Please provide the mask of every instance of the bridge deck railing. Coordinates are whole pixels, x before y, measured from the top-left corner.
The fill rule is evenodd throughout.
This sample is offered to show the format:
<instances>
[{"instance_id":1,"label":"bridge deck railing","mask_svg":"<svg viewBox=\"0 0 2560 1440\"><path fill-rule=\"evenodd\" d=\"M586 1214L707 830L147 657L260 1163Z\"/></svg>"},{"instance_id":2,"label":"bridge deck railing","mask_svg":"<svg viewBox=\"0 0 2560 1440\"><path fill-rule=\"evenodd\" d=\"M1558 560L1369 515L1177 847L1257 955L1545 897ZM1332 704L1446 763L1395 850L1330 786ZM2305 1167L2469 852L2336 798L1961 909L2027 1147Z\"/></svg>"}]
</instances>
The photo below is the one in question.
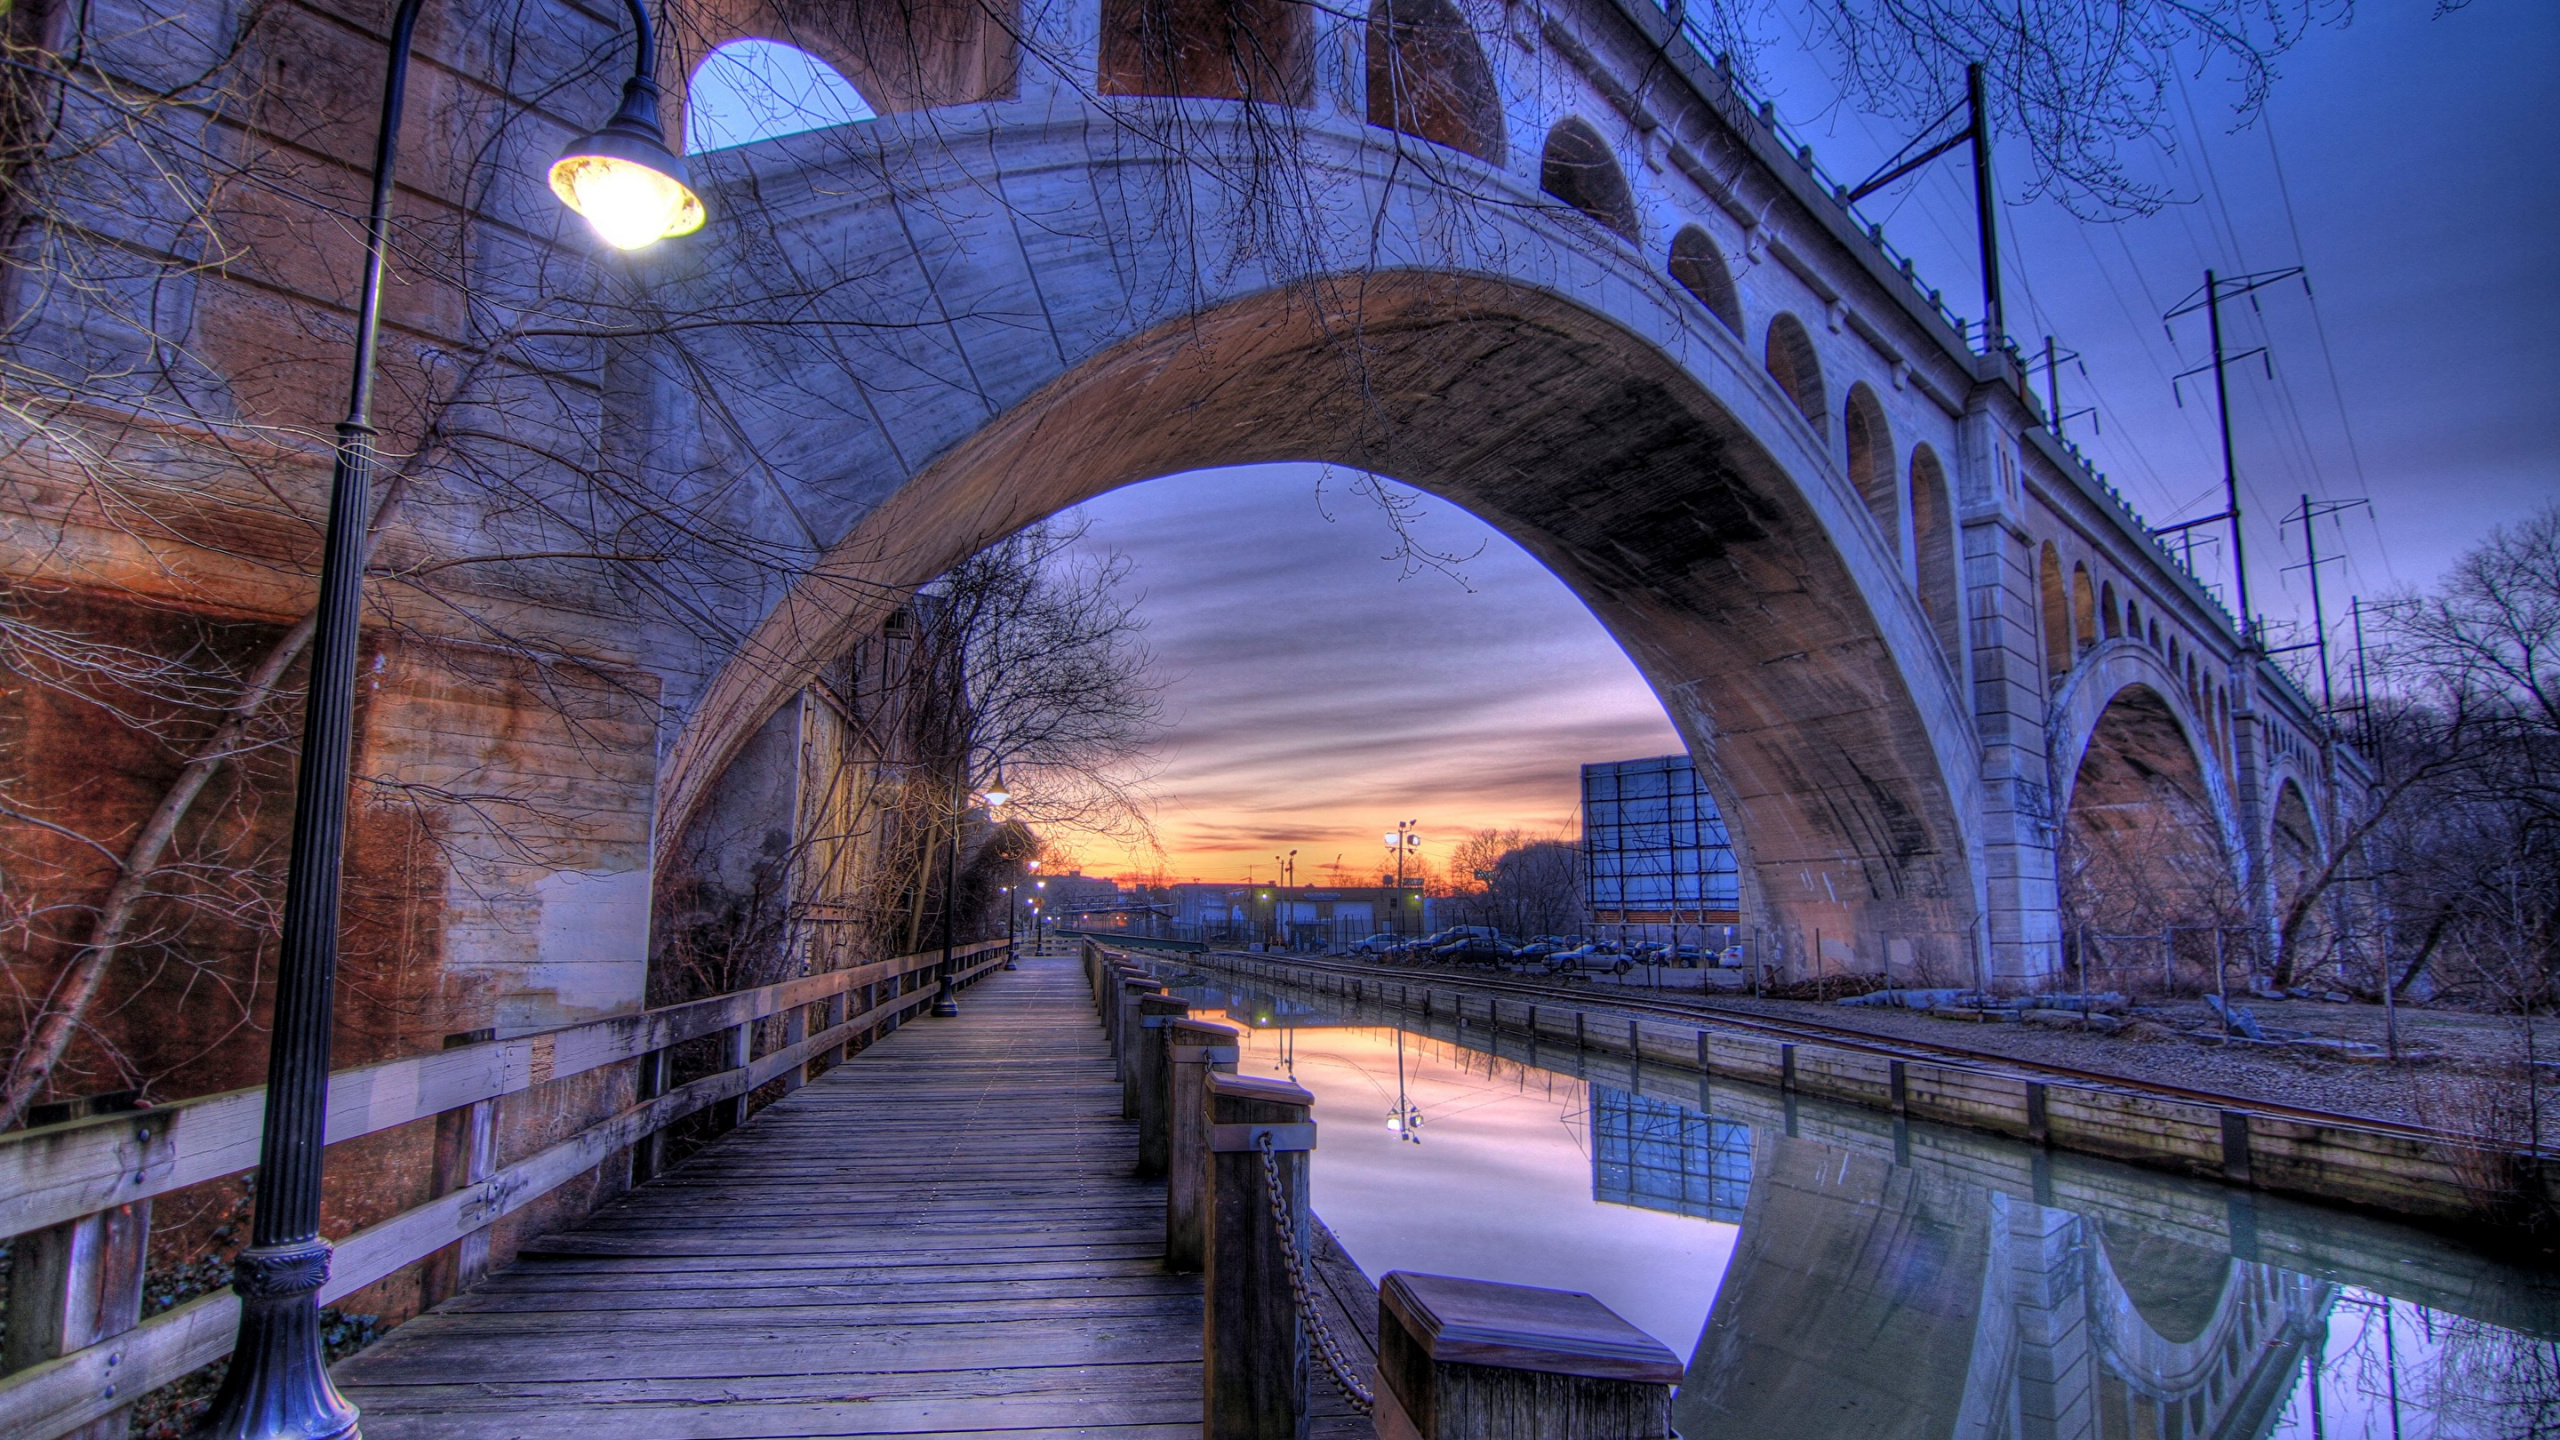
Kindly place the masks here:
<instances>
[{"instance_id":1,"label":"bridge deck railing","mask_svg":"<svg viewBox=\"0 0 2560 1440\"><path fill-rule=\"evenodd\" d=\"M661 1134L682 1119L724 1104L742 1121L752 1092L777 1079L796 1086L814 1062L841 1057L849 1044L930 1004L934 990L903 983L940 965L938 949L663 1008L340 1071L331 1075L326 1135L332 1145L432 1118L463 1141L453 1175L440 1153L437 1197L337 1240L323 1304L457 1247L465 1258L439 1266L446 1293L476 1277L492 1224L625 1151L633 1151L635 1180L654 1169ZM0 1235L14 1236L7 1351L17 1367L0 1376L0 1436L52 1440L115 1414L143 1395L229 1353L239 1304L227 1287L138 1318L150 1199L255 1168L265 1097L261 1086L0 1135ZM640 1099L558 1142L500 1166L489 1152L494 1102L574 1075L638 1061ZM719 1036L722 1069L671 1085L674 1047ZM1000 938L955 949L955 982L965 985L1006 962L1010 943ZM783 1044L766 1054L752 1054L758 1023L783 1018Z\"/></svg>"}]
</instances>

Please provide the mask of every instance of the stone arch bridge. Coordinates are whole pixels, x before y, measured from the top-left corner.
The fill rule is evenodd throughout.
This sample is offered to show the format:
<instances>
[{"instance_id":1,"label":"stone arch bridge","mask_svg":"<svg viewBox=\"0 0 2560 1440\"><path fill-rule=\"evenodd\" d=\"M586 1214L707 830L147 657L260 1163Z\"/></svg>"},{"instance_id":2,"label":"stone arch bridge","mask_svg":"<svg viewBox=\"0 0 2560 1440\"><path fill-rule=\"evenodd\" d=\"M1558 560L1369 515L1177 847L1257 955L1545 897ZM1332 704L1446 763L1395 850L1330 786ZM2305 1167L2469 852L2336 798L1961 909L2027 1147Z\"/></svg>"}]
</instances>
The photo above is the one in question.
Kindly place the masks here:
<instances>
[{"instance_id":1,"label":"stone arch bridge","mask_svg":"<svg viewBox=\"0 0 2560 1440\"><path fill-rule=\"evenodd\" d=\"M1088 0L816 19L776 0L671 6L678 59L737 36L789 39L850 76L880 117L693 157L713 226L627 264L589 255L530 178L602 90L576 59L619 53L599 14L545 12L539 45L498 54L456 29L423 40L444 128L415 147L419 214L453 217L473 295L417 278L394 297L394 369L431 391L486 307L510 308L507 362L469 370L434 442L498 487L430 482L383 534L374 596L382 616L359 765L369 777L574 797L574 819L464 816L459 828L543 830L547 859L503 855L441 882L428 908L447 965L488 977L510 1027L564 1023L639 1003L651 890L702 824L803 813L797 757L828 720L812 680L883 626L914 587L1011 531L1119 485L1205 466L1308 460L1367 470L1459 503L1516 539L1589 605L1661 696L1733 828L1746 918L1794 975L1853 971L2032 988L2060 972L2063 886L2114 865L2156 921L2214 910L2269 924L2356 768L2327 749L2319 714L2054 430L2008 357L1987 353L1682 30L1645 0L1377 0L1370 8ZM205 405L254 420L274 336L233 280L194 270L169 285L206 335ZM58 296L21 333L91 356L139 343ZM532 722L531 652L581 657L575 702ZM292 615L297 591L261 572L224 592L242 613ZM276 263L263 291L326 312L335 280ZM312 23L315 52L371 74L371 32ZM607 564L563 530L623 496ZM324 454L285 444L274 470L317 477ZM332 350L317 348L306 389L324 395Z\"/></svg>"},{"instance_id":2,"label":"stone arch bridge","mask_svg":"<svg viewBox=\"0 0 2560 1440\"><path fill-rule=\"evenodd\" d=\"M1379 3L1365 19L1283 6L1251 64L1131 0L1098 0L1043 12L1002 97L963 102L882 75L876 49L789 32L894 104L850 152L839 132L787 137L704 158L713 195L753 194L771 219L759 243L664 262L663 285L705 309L751 274L802 273L793 258L875 245L919 326L901 341L737 340L718 363L761 382L747 430L795 514L827 514L805 571L760 594L749 636L687 702L657 778L664 845L810 673L882 620L898 595L1009 531L1113 487L1188 468L1298 459L1369 470L1459 503L1520 541L1592 608L1661 695L1734 827L1747 916L1797 974L1863 971L2030 986L2058 972L2063 885L2099 881L2159 923L2278 906L2278 878L2306 862L2328 805L2319 716L2277 670L2241 646L2231 619L2053 430L2007 357L1985 355L1662 14L1636 0L1540 8ZM1264 175L1311 198L1278 219L1231 200L1239 174ZM710 35L782 33L762 14L738 13Z\"/></svg>"}]
</instances>

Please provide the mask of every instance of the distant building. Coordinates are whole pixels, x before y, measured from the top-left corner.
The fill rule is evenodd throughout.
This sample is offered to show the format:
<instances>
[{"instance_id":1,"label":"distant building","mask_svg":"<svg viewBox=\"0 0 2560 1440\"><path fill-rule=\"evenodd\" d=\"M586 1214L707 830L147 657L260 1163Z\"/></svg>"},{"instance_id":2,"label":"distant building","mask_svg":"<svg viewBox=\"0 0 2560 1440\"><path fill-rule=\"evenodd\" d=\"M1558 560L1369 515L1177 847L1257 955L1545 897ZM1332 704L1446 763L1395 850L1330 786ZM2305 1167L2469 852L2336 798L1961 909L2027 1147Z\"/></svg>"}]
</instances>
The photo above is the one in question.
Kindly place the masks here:
<instances>
[{"instance_id":1,"label":"distant building","mask_svg":"<svg viewBox=\"0 0 2560 1440\"><path fill-rule=\"evenodd\" d=\"M1434 916L1418 885L1403 887L1278 886L1270 884L1193 882L1148 888L1151 896L1160 893L1171 924L1171 937L1229 946L1263 944L1303 950L1339 949L1376 933L1393 932L1417 936L1427 931Z\"/></svg>"},{"instance_id":2,"label":"distant building","mask_svg":"<svg viewBox=\"0 0 2560 1440\"><path fill-rule=\"evenodd\" d=\"M1078 871L1037 877L1035 886L1042 899L1044 913L1059 921L1094 911L1116 911L1124 901L1118 883L1104 877L1088 876Z\"/></svg>"},{"instance_id":3,"label":"distant building","mask_svg":"<svg viewBox=\"0 0 2560 1440\"><path fill-rule=\"evenodd\" d=\"M1611 926L1620 938L1676 939L1693 944L1702 936L1684 927L1700 927L1708 944L1728 945L1739 922L1739 878L1729 833L1691 758L1684 754L1582 766L1582 818L1586 905L1593 927Z\"/></svg>"}]
</instances>

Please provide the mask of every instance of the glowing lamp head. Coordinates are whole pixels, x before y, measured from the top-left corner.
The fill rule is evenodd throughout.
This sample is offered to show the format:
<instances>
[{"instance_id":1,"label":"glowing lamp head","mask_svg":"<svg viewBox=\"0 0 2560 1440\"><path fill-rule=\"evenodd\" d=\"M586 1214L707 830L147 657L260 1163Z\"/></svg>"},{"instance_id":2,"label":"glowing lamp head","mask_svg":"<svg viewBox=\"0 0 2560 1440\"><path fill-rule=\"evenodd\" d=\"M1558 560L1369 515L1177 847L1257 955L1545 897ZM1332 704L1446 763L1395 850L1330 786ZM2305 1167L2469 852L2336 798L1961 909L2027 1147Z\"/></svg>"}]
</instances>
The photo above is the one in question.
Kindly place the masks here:
<instances>
[{"instance_id":1,"label":"glowing lamp head","mask_svg":"<svg viewBox=\"0 0 2560 1440\"><path fill-rule=\"evenodd\" d=\"M984 792L984 797L990 809L999 809L1011 799L1010 792L999 783Z\"/></svg>"},{"instance_id":2,"label":"glowing lamp head","mask_svg":"<svg viewBox=\"0 0 2560 1440\"><path fill-rule=\"evenodd\" d=\"M564 205L585 218L600 239L620 250L634 250L700 229L706 219L704 207L691 187L685 162L668 149L656 118L657 91L653 82L636 76L626 86L621 107L604 128L569 144L549 171L549 186Z\"/></svg>"}]
</instances>

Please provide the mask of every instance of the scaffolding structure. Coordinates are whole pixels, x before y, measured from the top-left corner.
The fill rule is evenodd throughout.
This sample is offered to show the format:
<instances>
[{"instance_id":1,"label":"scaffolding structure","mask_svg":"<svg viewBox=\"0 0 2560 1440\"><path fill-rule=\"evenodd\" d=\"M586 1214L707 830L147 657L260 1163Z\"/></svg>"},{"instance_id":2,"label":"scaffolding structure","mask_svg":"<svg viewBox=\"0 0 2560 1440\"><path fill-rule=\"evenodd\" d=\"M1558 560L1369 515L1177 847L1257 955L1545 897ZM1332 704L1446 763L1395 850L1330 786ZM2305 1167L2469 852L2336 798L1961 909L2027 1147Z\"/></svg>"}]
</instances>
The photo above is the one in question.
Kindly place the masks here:
<instances>
[{"instance_id":1,"label":"scaffolding structure","mask_svg":"<svg viewBox=\"0 0 2560 1440\"><path fill-rule=\"evenodd\" d=\"M1739 921L1739 876L1728 831L1690 756L1683 754L1582 766L1583 844L1586 904L1595 933L1609 925L1619 941L1699 939L1710 949L1733 945Z\"/></svg>"}]
</instances>

